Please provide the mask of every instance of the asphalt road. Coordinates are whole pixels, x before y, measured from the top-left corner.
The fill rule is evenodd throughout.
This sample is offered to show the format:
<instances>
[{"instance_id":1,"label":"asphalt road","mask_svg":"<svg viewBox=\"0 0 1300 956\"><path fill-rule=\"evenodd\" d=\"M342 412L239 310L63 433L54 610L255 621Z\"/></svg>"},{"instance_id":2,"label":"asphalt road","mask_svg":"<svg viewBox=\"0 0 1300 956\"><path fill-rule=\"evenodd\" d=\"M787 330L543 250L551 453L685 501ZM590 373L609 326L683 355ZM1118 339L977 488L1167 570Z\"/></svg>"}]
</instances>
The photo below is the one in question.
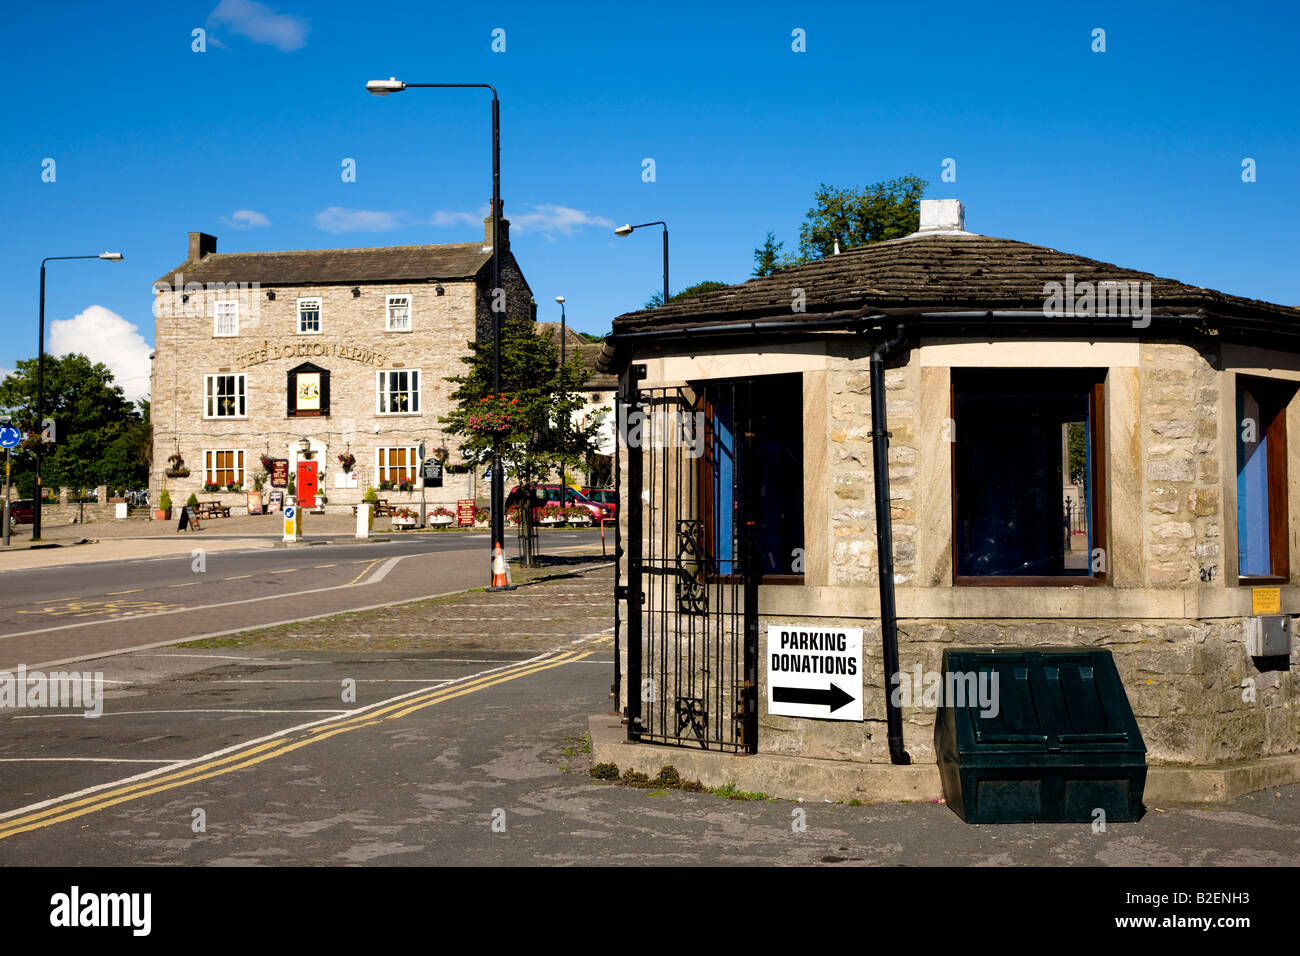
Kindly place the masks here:
<instances>
[{"instance_id":1,"label":"asphalt road","mask_svg":"<svg viewBox=\"0 0 1300 956\"><path fill-rule=\"evenodd\" d=\"M232 551L203 551L196 542L197 554L124 561L87 563L0 573L0 670L56 665L131 649L141 649L253 627L434 595L488 584L487 534L432 534L366 542ZM598 533L590 531L559 531L546 534L545 549L553 553L592 544Z\"/></svg>"}]
</instances>

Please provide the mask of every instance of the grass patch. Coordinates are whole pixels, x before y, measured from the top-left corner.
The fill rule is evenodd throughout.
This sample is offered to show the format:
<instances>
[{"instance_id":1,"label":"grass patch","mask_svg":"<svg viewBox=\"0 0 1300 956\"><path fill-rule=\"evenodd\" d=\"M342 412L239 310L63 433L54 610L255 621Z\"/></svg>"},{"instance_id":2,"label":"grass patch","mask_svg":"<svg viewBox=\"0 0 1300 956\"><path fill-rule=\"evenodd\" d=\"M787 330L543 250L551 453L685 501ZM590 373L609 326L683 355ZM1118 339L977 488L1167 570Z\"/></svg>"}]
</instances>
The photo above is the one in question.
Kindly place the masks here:
<instances>
[{"instance_id":1,"label":"grass patch","mask_svg":"<svg viewBox=\"0 0 1300 956\"><path fill-rule=\"evenodd\" d=\"M760 792L749 792L738 790L732 782L721 787L713 788L709 791L718 796L733 800L750 801L764 801L772 799L768 794Z\"/></svg>"}]
</instances>

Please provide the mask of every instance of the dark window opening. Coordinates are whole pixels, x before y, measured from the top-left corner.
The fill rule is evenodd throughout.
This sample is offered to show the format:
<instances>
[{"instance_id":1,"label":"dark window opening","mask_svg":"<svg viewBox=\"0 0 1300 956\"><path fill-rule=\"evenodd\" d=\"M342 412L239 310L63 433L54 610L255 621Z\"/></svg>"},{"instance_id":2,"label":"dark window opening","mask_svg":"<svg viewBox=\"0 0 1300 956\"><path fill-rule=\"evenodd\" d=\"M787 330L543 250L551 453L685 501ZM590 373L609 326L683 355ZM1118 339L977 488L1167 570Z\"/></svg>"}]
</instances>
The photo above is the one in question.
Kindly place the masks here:
<instances>
[{"instance_id":1,"label":"dark window opening","mask_svg":"<svg viewBox=\"0 0 1300 956\"><path fill-rule=\"evenodd\" d=\"M699 450L703 549L713 560L716 575L725 576L740 572L743 520L754 521L760 576L763 583L802 582L804 570L802 375L763 376L741 383L709 383L696 387L699 398L693 420L676 423L683 448ZM754 497L749 509L742 507L747 485ZM745 461L744 442L746 426L751 436Z\"/></svg>"},{"instance_id":2,"label":"dark window opening","mask_svg":"<svg viewBox=\"0 0 1300 956\"><path fill-rule=\"evenodd\" d=\"M1038 584L1099 582L1105 580L1108 560L1105 539L1103 385L1102 370L952 370L953 418L954 555L956 584Z\"/></svg>"}]
</instances>

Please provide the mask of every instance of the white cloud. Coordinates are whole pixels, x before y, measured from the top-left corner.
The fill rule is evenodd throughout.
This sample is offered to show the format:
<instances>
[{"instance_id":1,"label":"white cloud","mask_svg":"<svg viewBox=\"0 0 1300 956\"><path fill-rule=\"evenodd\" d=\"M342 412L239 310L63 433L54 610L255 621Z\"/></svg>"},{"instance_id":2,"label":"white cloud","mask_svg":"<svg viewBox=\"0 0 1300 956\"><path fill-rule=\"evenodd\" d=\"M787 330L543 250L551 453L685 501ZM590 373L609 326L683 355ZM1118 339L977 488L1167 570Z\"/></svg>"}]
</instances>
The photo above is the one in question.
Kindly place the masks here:
<instances>
[{"instance_id":1,"label":"white cloud","mask_svg":"<svg viewBox=\"0 0 1300 956\"><path fill-rule=\"evenodd\" d=\"M399 212L377 211L355 209L333 206L316 213L315 223L319 228L332 233L340 233L358 231L385 231L402 227L403 214Z\"/></svg>"},{"instance_id":2,"label":"white cloud","mask_svg":"<svg viewBox=\"0 0 1300 956\"><path fill-rule=\"evenodd\" d=\"M614 223L600 216L568 207L548 204L541 204L532 206L534 211L513 218L508 215L506 217L511 223L511 229L516 232L538 231L550 238L553 234L571 235L582 227L593 226L613 228Z\"/></svg>"},{"instance_id":3,"label":"white cloud","mask_svg":"<svg viewBox=\"0 0 1300 956\"><path fill-rule=\"evenodd\" d=\"M533 211L516 216L506 215L513 232L538 232L552 239L556 233L567 236L585 227L592 226L614 228L614 223L602 217L568 207L550 204L531 205ZM434 226L480 225L487 216L489 207L484 206L479 213L438 210L433 215L431 221Z\"/></svg>"},{"instance_id":4,"label":"white cloud","mask_svg":"<svg viewBox=\"0 0 1300 956\"><path fill-rule=\"evenodd\" d=\"M149 397L150 354L154 350L138 331L138 327L103 306L92 305L71 319L51 321L49 333L49 351L57 356L75 352L87 355L94 362L103 362L112 372L116 383L122 387L128 400Z\"/></svg>"},{"instance_id":5,"label":"white cloud","mask_svg":"<svg viewBox=\"0 0 1300 956\"><path fill-rule=\"evenodd\" d=\"M461 225L480 225L487 215L487 207L484 207L481 214L465 212L439 210L434 213L431 219L432 226L440 227L447 227Z\"/></svg>"},{"instance_id":6,"label":"white cloud","mask_svg":"<svg viewBox=\"0 0 1300 956\"><path fill-rule=\"evenodd\" d=\"M278 14L270 7L255 0L222 0L207 18L207 23L227 26L231 32L246 37L256 43L268 44L284 52L289 52L305 47L308 24L303 18L287 14Z\"/></svg>"},{"instance_id":7,"label":"white cloud","mask_svg":"<svg viewBox=\"0 0 1300 956\"><path fill-rule=\"evenodd\" d=\"M222 222L235 228L250 228L271 225L270 221L264 214L252 210L243 209L235 211L230 217L223 217Z\"/></svg>"}]
</instances>

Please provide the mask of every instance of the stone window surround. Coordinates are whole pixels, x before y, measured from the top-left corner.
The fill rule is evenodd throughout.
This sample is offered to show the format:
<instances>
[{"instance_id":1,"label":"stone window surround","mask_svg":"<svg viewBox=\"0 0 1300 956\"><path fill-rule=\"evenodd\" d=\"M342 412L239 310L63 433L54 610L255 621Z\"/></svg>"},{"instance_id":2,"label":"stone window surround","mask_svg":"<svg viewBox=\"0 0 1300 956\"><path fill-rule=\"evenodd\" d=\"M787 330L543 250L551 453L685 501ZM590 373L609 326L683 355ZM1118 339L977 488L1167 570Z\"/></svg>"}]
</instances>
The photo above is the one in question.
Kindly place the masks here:
<instances>
[{"instance_id":1,"label":"stone window surround","mask_svg":"<svg viewBox=\"0 0 1300 956\"><path fill-rule=\"evenodd\" d=\"M247 384L246 373L216 373L204 375L203 409L203 417L206 420L247 419ZM209 400L215 401L215 380L221 378L232 378L236 380L236 391L235 395L244 407L243 414L222 414L218 413L208 414Z\"/></svg>"},{"instance_id":2,"label":"stone window surround","mask_svg":"<svg viewBox=\"0 0 1300 956\"><path fill-rule=\"evenodd\" d=\"M409 333L413 331L414 325L413 295L409 293L390 293L385 296L385 332L404 333ZM405 328L394 328L392 324L392 308L394 299L405 299L407 312Z\"/></svg>"},{"instance_id":3,"label":"stone window surround","mask_svg":"<svg viewBox=\"0 0 1300 956\"><path fill-rule=\"evenodd\" d=\"M1137 460L1124 461L1122 450L1141 447L1141 344L1137 341L1046 340L1009 343L923 338L900 367L917 397L916 429L920 463L918 513L931 516L918 526L916 583L902 583L896 589L899 618L1070 619L1201 619L1251 616L1251 586L1237 584L1235 481L1222 481L1221 507L1222 573L1213 583L1194 588L1157 588L1144 585L1144 480ZM958 588L951 582L951 455L938 453L950 395L950 368L965 365L984 367L1106 367L1105 423L1108 458L1102 479L1107 484L1111 549L1110 580L1103 586L994 587ZM824 495L807 493L807 489L826 488L831 468L826 444L831 366L847 359L865 370L868 353L858 346L823 340L789 344L764 342L761 346L635 358L647 367L644 388L685 385L689 381L800 372L804 375L805 578L803 586L760 586L760 615L873 618L880 615L876 586L830 585L829 505ZM1220 461L1235 462L1235 398L1237 374L1300 382L1300 355L1253 347L1224 344L1219 382L1218 449ZM1281 585L1283 613L1300 613L1300 587L1295 583L1300 561L1300 494L1289 499L1289 528L1292 583ZM1300 436L1300 391L1286 409L1288 433ZM1288 442L1288 475L1300 475L1300 441ZM1138 492L1115 493L1125 486Z\"/></svg>"},{"instance_id":4,"label":"stone window surround","mask_svg":"<svg viewBox=\"0 0 1300 956\"><path fill-rule=\"evenodd\" d=\"M376 415L382 417L418 416L424 414L422 410L424 405L423 386L423 378L420 368L397 368L393 369L381 369L376 372ZM411 373L414 377L414 387L409 389L404 393L395 391L387 394L393 395L400 394L414 395L415 409L406 411L383 411L384 386L388 376L395 372L399 373L404 372Z\"/></svg>"},{"instance_id":5,"label":"stone window surround","mask_svg":"<svg viewBox=\"0 0 1300 956\"><path fill-rule=\"evenodd\" d=\"M241 487L246 484L246 451L242 449L233 449L225 448L209 449L205 448L203 452L203 482L217 484L224 488L231 482L214 482L213 478L217 471L216 462L216 455L223 453L229 453L234 455L234 464L232 468L220 470L231 471L235 476L236 480Z\"/></svg>"},{"instance_id":6,"label":"stone window surround","mask_svg":"<svg viewBox=\"0 0 1300 956\"><path fill-rule=\"evenodd\" d=\"M323 299L319 296L306 296L297 298L296 303L297 325L297 334L310 335L319 335L323 333ZM304 303L314 303L317 314L317 329L304 329L302 325L302 312Z\"/></svg>"}]
</instances>

